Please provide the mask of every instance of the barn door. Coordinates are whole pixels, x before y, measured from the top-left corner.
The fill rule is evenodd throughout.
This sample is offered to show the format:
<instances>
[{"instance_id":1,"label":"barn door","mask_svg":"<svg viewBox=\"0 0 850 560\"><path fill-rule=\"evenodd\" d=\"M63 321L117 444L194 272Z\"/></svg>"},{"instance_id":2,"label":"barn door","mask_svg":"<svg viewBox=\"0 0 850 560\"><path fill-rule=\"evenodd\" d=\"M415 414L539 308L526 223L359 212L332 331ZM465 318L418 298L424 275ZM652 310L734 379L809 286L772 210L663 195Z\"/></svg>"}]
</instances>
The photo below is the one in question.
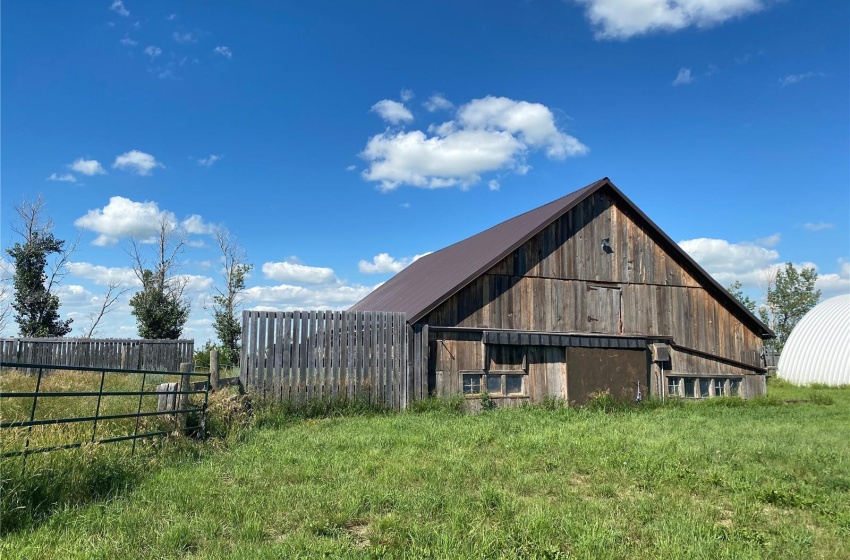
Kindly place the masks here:
<instances>
[{"instance_id":1,"label":"barn door","mask_svg":"<svg viewBox=\"0 0 850 560\"><path fill-rule=\"evenodd\" d=\"M616 334L623 334L621 307L621 289L617 287L594 285L588 285L586 302L587 306L588 331L593 333Z\"/></svg>"}]
</instances>

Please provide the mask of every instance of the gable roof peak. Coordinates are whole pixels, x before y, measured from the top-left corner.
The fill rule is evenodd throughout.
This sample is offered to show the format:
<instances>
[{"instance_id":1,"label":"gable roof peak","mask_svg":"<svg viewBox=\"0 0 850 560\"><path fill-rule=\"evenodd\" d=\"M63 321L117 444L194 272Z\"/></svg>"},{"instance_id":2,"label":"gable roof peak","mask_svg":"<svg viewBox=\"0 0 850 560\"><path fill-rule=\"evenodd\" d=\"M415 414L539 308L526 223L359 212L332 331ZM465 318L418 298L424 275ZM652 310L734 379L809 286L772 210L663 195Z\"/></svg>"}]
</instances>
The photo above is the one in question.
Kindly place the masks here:
<instances>
[{"instance_id":1,"label":"gable roof peak","mask_svg":"<svg viewBox=\"0 0 850 560\"><path fill-rule=\"evenodd\" d=\"M764 336L773 338L773 334L761 321L732 296L652 221L605 176L595 182L555 200L497 224L479 233L420 258L398 273L349 309L353 311L376 311L405 312L410 324L416 323L449 298L585 199L604 188L608 189L646 225L661 246L677 260L682 261L701 284L719 299L724 300Z\"/></svg>"}]
</instances>

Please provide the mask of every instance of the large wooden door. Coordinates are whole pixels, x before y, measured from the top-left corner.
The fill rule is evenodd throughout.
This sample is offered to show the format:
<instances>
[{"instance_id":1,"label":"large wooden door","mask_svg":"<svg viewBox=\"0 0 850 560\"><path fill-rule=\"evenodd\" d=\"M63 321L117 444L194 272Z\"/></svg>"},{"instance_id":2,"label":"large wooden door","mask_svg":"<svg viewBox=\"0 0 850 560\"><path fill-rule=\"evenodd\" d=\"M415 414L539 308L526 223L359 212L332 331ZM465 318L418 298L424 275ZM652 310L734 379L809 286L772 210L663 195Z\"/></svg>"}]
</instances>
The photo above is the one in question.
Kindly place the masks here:
<instances>
[{"instance_id":1,"label":"large wooden door","mask_svg":"<svg viewBox=\"0 0 850 560\"><path fill-rule=\"evenodd\" d=\"M635 400L639 382L644 399L649 394L649 359L647 350L635 350L607 348L591 348L569 347L566 351L567 364L566 372L569 403L584 404L593 393L608 391L616 398L626 400Z\"/></svg>"},{"instance_id":2,"label":"large wooden door","mask_svg":"<svg viewBox=\"0 0 850 560\"><path fill-rule=\"evenodd\" d=\"M621 307L621 288L588 284L586 294L588 331L593 333L616 334L623 334Z\"/></svg>"}]
</instances>

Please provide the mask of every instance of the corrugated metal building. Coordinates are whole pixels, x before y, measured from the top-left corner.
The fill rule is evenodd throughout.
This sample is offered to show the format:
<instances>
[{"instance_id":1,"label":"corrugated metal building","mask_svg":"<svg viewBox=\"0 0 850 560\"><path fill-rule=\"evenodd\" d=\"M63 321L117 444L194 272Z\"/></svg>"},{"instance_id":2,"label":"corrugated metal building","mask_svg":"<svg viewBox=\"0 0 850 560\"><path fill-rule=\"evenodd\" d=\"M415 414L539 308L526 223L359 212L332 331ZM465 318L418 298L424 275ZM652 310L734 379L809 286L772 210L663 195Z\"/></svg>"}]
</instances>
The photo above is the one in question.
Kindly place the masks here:
<instances>
[{"instance_id":1,"label":"corrugated metal building","mask_svg":"<svg viewBox=\"0 0 850 560\"><path fill-rule=\"evenodd\" d=\"M850 384L850 294L844 294L821 302L802 318L792 331L785 345L779 360L777 372L778 377L799 385L814 383L821 383L829 385L839 385Z\"/></svg>"},{"instance_id":2,"label":"corrugated metal building","mask_svg":"<svg viewBox=\"0 0 850 560\"><path fill-rule=\"evenodd\" d=\"M427 340L423 360L414 360L414 366L426 369L428 392L438 395L464 394L473 399L487 392L499 406L557 397L579 405L595 392L608 391L620 398L637 399L638 393L698 398L722 395L756 396L764 393L763 340L774 334L712 278L606 178L555 201L525 213L414 262L354 306L353 311L404 311L413 331Z\"/></svg>"}]
</instances>

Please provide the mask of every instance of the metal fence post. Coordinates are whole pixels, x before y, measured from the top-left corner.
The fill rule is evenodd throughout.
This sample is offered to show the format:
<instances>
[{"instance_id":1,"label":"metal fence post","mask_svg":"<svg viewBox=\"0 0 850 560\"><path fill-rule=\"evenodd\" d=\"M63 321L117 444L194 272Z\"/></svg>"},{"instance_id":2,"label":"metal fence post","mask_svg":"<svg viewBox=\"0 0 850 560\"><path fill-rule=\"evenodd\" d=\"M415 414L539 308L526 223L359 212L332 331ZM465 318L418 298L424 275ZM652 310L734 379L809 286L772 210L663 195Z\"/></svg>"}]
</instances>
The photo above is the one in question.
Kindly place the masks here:
<instances>
[{"instance_id":1,"label":"metal fence post","mask_svg":"<svg viewBox=\"0 0 850 560\"><path fill-rule=\"evenodd\" d=\"M137 413L135 420L134 437L132 441L132 447L131 456L134 456L135 451L139 425L140 416L139 415L141 412L143 400L143 396L146 381L146 377L147 373L145 372L142 376L142 381L140 389Z\"/></svg>"},{"instance_id":2,"label":"metal fence post","mask_svg":"<svg viewBox=\"0 0 850 560\"><path fill-rule=\"evenodd\" d=\"M101 377L96 408L92 434L91 443L94 443L95 441L97 426L99 417L103 392L106 370L104 369L101 373Z\"/></svg>"},{"instance_id":3,"label":"metal fence post","mask_svg":"<svg viewBox=\"0 0 850 560\"><path fill-rule=\"evenodd\" d=\"M187 412L179 412L187 409L188 405L188 396L187 391L191 390L191 373L193 364L190 362L184 362L179 365L179 370L182 374L179 389L180 393L177 406L178 414L177 412L178 430L185 432L187 425Z\"/></svg>"},{"instance_id":4,"label":"metal fence post","mask_svg":"<svg viewBox=\"0 0 850 560\"><path fill-rule=\"evenodd\" d=\"M38 375L33 400L30 417L30 424L34 421L38 395L42 378L43 369L38 367ZM26 462L30 444L30 440L32 429L32 425L29 425L27 431L27 435L22 463L22 473L26 466Z\"/></svg>"}]
</instances>

